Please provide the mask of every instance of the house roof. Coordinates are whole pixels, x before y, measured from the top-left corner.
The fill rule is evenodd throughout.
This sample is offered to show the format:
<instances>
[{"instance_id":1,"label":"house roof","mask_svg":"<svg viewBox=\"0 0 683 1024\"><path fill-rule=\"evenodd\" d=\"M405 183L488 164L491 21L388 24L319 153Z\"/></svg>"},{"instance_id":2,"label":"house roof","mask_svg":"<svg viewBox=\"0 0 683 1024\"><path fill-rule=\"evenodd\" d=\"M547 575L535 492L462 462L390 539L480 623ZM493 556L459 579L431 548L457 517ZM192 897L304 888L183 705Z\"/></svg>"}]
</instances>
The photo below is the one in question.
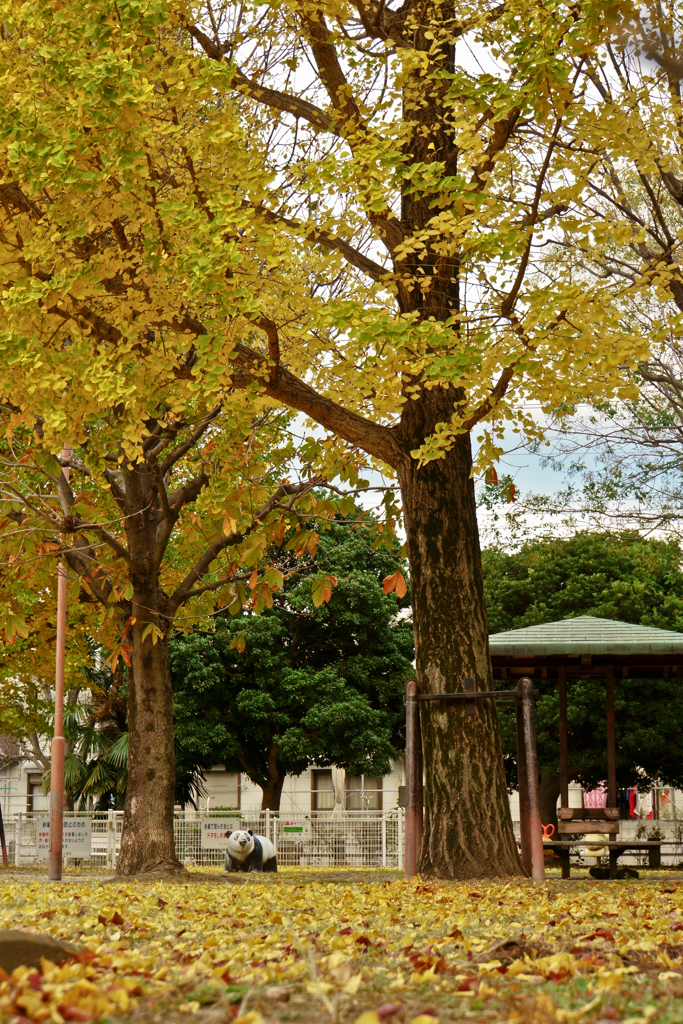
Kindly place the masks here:
<instances>
[{"instance_id":1,"label":"house roof","mask_svg":"<svg viewBox=\"0 0 683 1024\"><path fill-rule=\"evenodd\" d=\"M683 654L683 633L591 616L580 616L567 619L494 634L489 637L491 656L600 655Z\"/></svg>"}]
</instances>

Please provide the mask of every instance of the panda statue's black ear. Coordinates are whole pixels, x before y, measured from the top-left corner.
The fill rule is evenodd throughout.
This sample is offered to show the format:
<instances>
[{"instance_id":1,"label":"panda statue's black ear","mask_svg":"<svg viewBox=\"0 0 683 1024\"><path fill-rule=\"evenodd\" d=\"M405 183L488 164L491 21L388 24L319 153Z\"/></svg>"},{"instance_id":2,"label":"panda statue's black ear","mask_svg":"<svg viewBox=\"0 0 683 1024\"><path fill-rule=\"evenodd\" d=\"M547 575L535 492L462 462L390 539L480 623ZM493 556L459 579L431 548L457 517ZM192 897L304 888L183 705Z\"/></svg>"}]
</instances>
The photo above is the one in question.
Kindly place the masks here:
<instances>
[{"instance_id":1,"label":"panda statue's black ear","mask_svg":"<svg viewBox=\"0 0 683 1024\"><path fill-rule=\"evenodd\" d=\"M228 838L232 835L232 830L225 832L225 837Z\"/></svg>"},{"instance_id":2,"label":"panda statue's black ear","mask_svg":"<svg viewBox=\"0 0 683 1024\"><path fill-rule=\"evenodd\" d=\"M254 833L253 832L250 828L249 830L247 830L249 835L252 836L253 836Z\"/></svg>"}]
</instances>

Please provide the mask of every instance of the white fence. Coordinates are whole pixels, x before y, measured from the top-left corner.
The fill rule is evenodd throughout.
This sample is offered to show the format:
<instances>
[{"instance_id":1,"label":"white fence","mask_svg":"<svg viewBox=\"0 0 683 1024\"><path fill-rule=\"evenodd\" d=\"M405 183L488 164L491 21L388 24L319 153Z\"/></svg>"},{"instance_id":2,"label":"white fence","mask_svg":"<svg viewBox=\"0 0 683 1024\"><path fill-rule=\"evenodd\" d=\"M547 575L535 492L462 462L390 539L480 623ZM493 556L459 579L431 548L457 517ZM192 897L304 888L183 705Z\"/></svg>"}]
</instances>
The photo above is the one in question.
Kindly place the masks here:
<instances>
[{"instance_id":1,"label":"white fence","mask_svg":"<svg viewBox=\"0 0 683 1024\"><path fill-rule=\"evenodd\" d=\"M237 827L248 828L265 835L275 844L279 865L309 867L366 867L403 869L404 835L404 811L396 808L389 811L348 811L342 816L333 818L328 812L280 816L269 811L236 812L228 815ZM121 839L123 812L111 811L104 813L65 813L65 822L78 818L89 818L91 825L91 851L89 857L66 857L65 866L109 870L115 869ZM202 840L202 825L216 819L217 815L204 812L175 812L174 826L177 855L183 864L200 866L224 866L225 850L207 845L207 836ZM45 812L10 814L5 820L5 833L10 865L43 869L47 862L38 856L36 842L38 822L45 819ZM662 866L683 864L683 822L662 819L658 821L621 821L620 839L662 839ZM635 853L623 855L620 863L647 864L647 854ZM574 854L581 860L582 843L578 843ZM301 826L301 835L295 832L291 826ZM519 837L519 825L515 822L515 834Z\"/></svg>"},{"instance_id":2,"label":"white fence","mask_svg":"<svg viewBox=\"0 0 683 1024\"><path fill-rule=\"evenodd\" d=\"M332 818L329 812L314 812L308 815L280 816L271 812L238 812L228 815L238 826L268 836L276 847L278 860L280 866L331 867L338 866L403 868L404 811L397 808L390 811L347 811L344 816ZM123 821L123 811L65 813L65 825L74 818L89 818L91 823L91 857L65 858L65 865L114 870L120 846ZM225 849L207 846L206 836L202 842L202 822L216 819L216 814L176 812L174 818L176 853L185 865L208 866L225 864ZM17 867L44 867L45 861L37 856L36 836L38 823L45 819L45 812L11 814L4 822L9 861ZM291 826L302 826L299 835Z\"/></svg>"}]
</instances>

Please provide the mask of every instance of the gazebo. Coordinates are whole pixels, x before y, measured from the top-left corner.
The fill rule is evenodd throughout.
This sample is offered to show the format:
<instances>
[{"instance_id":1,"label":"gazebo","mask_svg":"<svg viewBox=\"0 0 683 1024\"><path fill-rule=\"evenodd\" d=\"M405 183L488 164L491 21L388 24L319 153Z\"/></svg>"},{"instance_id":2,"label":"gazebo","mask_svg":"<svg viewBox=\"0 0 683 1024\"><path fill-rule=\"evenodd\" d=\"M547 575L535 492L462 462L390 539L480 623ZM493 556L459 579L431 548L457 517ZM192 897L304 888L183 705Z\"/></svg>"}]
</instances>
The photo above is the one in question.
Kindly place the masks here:
<instances>
[{"instance_id":1,"label":"gazebo","mask_svg":"<svg viewBox=\"0 0 683 1024\"><path fill-rule=\"evenodd\" d=\"M515 683L522 676L534 680L557 679L559 692L560 808L558 812L558 838L572 834L601 833L610 837L610 877L616 877L618 855L623 846L616 845L619 823L616 782L614 691L619 678L664 676L683 679L683 635L672 631L589 616L579 617L493 634L489 638L494 679ZM567 681L569 677L585 678L591 676L604 677L607 727L607 804L605 808L569 808L567 707ZM569 877L569 842L559 846L563 877Z\"/></svg>"}]
</instances>

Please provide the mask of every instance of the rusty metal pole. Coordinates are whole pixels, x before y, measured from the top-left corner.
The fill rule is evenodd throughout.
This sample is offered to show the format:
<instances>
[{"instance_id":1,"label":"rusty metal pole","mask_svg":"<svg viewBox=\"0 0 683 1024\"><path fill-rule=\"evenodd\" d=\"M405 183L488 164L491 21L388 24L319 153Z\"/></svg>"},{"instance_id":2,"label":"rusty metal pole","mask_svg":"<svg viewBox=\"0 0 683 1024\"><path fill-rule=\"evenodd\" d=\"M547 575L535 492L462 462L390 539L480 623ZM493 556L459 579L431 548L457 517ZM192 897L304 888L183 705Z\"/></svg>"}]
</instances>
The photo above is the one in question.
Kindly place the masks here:
<instances>
[{"instance_id":1,"label":"rusty metal pole","mask_svg":"<svg viewBox=\"0 0 683 1024\"><path fill-rule=\"evenodd\" d=\"M560 770L560 808L569 808L569 780L568 757L568 718L566 665L558 665L559 722L559 748ZM570 877L570 848L563 845L560 849L561 874L563 879ZM559 834L558 839L563 838Z\"/></svg>"},{"instance_id":2,"label":"rusty metal pole","mask_svg":"<svg viewBox=\"0 0 683 1024\"><path fill-rule=\"evenodd\" d=\"M523 708L521 693L516 705L516 727L518 787L520 818L520 837L522 866L527 875L531 877L531 856L530 833L529 799L526 755L524 733Z\"/></svg>"},{"instance_id":3,"label":"rusty metal pole","mask_svg":"<svg viewBox=\"0 0 683 1024\"><path fill-rule=\"evenodd\" d=\"M2 859L4 867L8 866L8 857L7 852L3 818L2 813L2 806L0 800L0 845L2 852Z\"/></svg>"},{"instance_id":4,"label":"rusty metal pole","mask_svg":"<svg viewBox=\"0 0 683 1024\"><path fill-rule=\"evenodd\" d=\"M520 680L518 687L522 695L523 720L529 804L529 823L531 858L531 873L534 881L539 882L545 879L543 848L539 798L537 758L532 692L534 684L527 676Z\"/></svg>"},{"instance_id":5,"label":"rusty metal pole","mask_svg":"<svg viewBox=\"0 0 683 1024\"><path fill-rule=\"evenodd\" d=\"M63 558L58 565L57 584L57 612L54 727L51 749L50 826L48 877L50 881L62 881L62 840L63 826L65 742L63 733L66 615L67 587L67 569ZM62 452L62 459L68 461L71 456L71 449L65 446ZM69 467L64 467L62 471L67 481L69 480Z\"/></svg>"},{"instance_id":6,"label":"rusty metal pole","mask_svg":"<svg viewBox=\"0 0 683 1024\"><path fill-rule=\"evenodd\" d=\"M405 764L406 776L405 841L404 871L406 879L416 875L422 838L423 822L423 764L418 695L420 688L418 681L413 678L406 682L406 753Z\"/></svg>"}]
</instances>

